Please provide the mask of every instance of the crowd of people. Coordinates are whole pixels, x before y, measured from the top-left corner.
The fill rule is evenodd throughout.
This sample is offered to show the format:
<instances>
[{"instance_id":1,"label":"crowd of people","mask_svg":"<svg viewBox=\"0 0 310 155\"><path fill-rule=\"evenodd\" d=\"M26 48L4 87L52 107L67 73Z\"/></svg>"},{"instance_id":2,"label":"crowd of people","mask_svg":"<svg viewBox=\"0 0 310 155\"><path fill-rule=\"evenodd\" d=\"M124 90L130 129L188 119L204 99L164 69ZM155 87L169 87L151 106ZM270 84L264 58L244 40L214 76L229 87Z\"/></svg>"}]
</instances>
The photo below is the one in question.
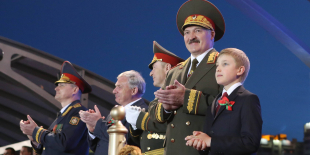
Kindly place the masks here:
<instances>
[{"instance_id":1,"label":"crowd of people","mask_svg":"<svg viewBox=\"0 0 310 155\"><path fill-rule=\"evenodd\" d=\"M132 70L119 73L113 92L116 102L125 108L126 116L122 123L129 131L126 135L127 144L124 148L123 153L127 150L133 154L197 155L202 154L255 154L259 148L262 129L262 119L259 99L256 95L245 89L243 85L250 70L250 61L243 50L235 48L227 48L218 52L214 47L214 43L223 37L225 30L224 18L218 8L207 0L189 0L182 5L177 14L177 26L184 39L184 43L191 56L185 60L167 50L154 41L153 46L154 57L148 66L151 70L150 75L153 79L153 85L160 88L154 93L155 99L148 104L142 99L146 86L144 79L137 71ZM91 92L91 87L76 71L70 62L64 61L61 70L61 77L56 83L56 92L55 99L61 103L62 107L56 119L47 130L40 126L28 115L26 121L20 120L20 127L23 134L27 135L36 154L53 155L82 154L88 154L89 148L97 155L108 155L109 137L107 131L115 122L110 115L102 116L97 106L92 109L85 108L80 102L81 94ZM141 153L135 149L140 147Z\"/></svg>"}]
</instances>

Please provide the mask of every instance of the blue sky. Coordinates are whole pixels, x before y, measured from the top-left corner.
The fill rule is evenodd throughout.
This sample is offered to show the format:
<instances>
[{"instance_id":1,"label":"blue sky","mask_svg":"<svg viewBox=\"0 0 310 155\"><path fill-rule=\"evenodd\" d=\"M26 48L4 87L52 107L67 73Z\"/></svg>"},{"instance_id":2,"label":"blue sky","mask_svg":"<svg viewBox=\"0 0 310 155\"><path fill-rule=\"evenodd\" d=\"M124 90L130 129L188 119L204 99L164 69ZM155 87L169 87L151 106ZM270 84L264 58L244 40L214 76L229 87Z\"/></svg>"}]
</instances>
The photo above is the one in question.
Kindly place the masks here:
<instances>
[{"instance_id":1,"label":"blue sky","mask_svg":"<svg viewBox=\"0 0 310 155\"><path fill-rule=\"evenodd\" d=\"M152 1L139 0L133 1L104 1L100 0L86 1L54 1L50 0L42 1L23 1L14 0L0 2L0 36L14 40L41 50L71 62L98 74L114 82L118 74L127 70L136 70L143 75L147 83L147 90L144 97L151 101L154 97L153 92L157 90L152 84L152 80L149 76L150 70L148 66L153 57L152 45L153 39L170 51L185 59L191 56L185 47L184 41L176 26L176 14L179 8L185 1L181 0L168 1L164 0ZM309 110L310 106L310 91L309 68L304 64L290 51L267 32L236 8L224 0L210 0L222 11L226 24L226 32L221 40L215 43L215 47L218 51L230 47L236 47L247 53L251 63L251 68L248 78L244 84L246 88L259 96L261 102L263 121L263 134L273 134L286 133L289 139L295 138L299 141L303 141L303 125L310 120ZM310 17L310 2L306 0L299 0L263 1L255 0L255 2L279 21L297 37L308 46L310 38Z\"/></svg>"}]
</instances>

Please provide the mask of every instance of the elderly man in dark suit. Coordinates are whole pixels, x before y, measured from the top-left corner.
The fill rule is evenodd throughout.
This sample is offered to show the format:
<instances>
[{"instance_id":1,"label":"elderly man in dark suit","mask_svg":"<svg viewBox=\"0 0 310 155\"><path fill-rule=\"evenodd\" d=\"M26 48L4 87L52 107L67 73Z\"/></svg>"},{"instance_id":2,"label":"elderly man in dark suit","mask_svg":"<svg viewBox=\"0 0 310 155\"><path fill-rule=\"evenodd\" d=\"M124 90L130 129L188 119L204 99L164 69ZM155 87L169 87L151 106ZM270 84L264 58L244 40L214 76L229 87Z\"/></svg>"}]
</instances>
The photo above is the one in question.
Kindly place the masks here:
<instances>
[{"instance_id":1,"label":"elderly man in dark suit","mask_svg":"<svg viewBox=\"0 0 310 155\"><path fill-rule=\"evenodd\" d=\"M131 70L132 71L127 71L120 74L117 78L118 79L115 85L113 92L115 94L115 98L116 102L125 107L125 111L129 106L135 106L147 109L148 107L142 98L142 97L145 92L145 82L142 76L138 72ZM95 152L95 155L108 155L109 137L107 130L113 123L113 120L111 120L111 116L109 115L104 119L101 115L99 110L95 105L95 111L90 110L88 111L80 111L81 120L86 123L89 132L88 136L88 140L91 150ZM134 145L138 146L138 144L134 143L131 137L127 132L126 136L127 144L130 145ZM125 119L121 121L125 127L129 129L130 124Z\"/></svg>"},{"instance_id":2,"label":"elderly man in dark suit","mask_svg":"<svg viewBox=\"0 0 310 155\"><path fill-rule=\"evenodd\" d=\"M27 135L30 140L34 150L37 154L48 155L62 155L75 154L88 155L89 149L87 142L87 129L85 123L80 121L79 112L81 110L85 110L86 108L80 104L80 98L82 93L88 93L92 91L91 87L75 70L70 62L65 61L62 66L61 72L62 74L60 79L56 81L57 87L55 88L56 92L55 99L60 102L63 107L57 115L56 119L48 129L43 128L38 126L28 114L28 120L26 121L21 120L20 125L22 132Z\"/></svg>"}]
</instances>

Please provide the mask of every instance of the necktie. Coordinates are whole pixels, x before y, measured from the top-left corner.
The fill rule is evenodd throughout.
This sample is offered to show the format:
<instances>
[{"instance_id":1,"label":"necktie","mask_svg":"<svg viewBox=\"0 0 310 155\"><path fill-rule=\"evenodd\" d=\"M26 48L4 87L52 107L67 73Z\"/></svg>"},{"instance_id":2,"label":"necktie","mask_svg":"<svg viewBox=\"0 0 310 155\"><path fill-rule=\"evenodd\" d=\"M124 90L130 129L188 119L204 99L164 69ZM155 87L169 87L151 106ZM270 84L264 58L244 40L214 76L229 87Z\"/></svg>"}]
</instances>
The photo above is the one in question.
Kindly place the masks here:
<instances>
[{"instance_id":1,"label":"necktie","mask_svg":"<svg viewBox=\"0 0 310 155\"><path fill-rule=\"evenodd\" d=\"M59 112L61 111L57 112L56 119L60 116L61 112Z\"/></svg>"},{"instance_id":2,"label":"necktie","mask_svg":"<svg viewBox=\"0 0 310 155\"><path fill-rule=\"evenodd\" d=\"M58 118L61 114L60 110L58 113L57 111L56 118L53 123L52 123L48 129L49 130L51 130L52 131L54 127L57 123L57 120Z\"/></svg>"},{"instance_id":3,"label":"necktie","mask_svg":"<svg viewBox=\"0 0 310 155\"><path fill-rule=\"evenodd\" d=\"M192 75L196 68L196 66L198 62L197 58L196 60L195 58L192 62L191 70L190 71L188 75L188 78Z\"/></svg>"},{"instance_id":4,"label":"necktie","mask_svg":"<svg viewBox=\"0 0 310 155\"><path fill-rule=\"evenodd\" d=\"M217 103L215 116L219 110L221 106L219 104L217 100ZM228 97L228 95L226 91L222 96L221 99L225 98L223 97Z\"/></svg>"}]
</instances>

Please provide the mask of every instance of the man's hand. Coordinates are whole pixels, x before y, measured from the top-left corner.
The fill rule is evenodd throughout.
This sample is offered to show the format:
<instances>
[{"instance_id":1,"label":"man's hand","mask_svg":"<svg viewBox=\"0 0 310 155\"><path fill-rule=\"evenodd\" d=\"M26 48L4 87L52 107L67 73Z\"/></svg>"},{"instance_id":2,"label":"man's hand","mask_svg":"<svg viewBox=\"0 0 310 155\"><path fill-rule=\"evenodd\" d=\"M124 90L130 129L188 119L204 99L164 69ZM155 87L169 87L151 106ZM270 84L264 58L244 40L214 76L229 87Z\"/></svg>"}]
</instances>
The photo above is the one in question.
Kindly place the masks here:
<instances>
[{"instance_id":1,"label":"man's hand","mask_svg":"<svg viewBox=\"0 0 310 155\"><path fill-rule=\"evenodd\" d=\"M32 134L35 128L36 127L38 126L28 114L27 116L28 120L26 121L21 120L20 122L20 126L21 130L23 133L23 134L30 135L27 137L32 136Z\"/></svg>"},{"instance_id":2,"label":"man's hand","mask_svg":"<svg viewBox=\"0 0 310 155\"><path fill-rule=\"evenodd\" d=\"M134 130L136 126L136 122L141 111L142 111L141 107L133 106L127 106L125 109L126 114L125 117L127 122L131 124L134 128Z\"/></svg>"},{"instance_id":3,"label":"man's hand","mask_svg":"<svg viewBox=\"0 0 310 155\"><path fill-rule=\"evenodd\" d=\"M187 140L186 144L187 146L191 146L198 150L204 150L208 148L206 147L210 147L211 143L211 137L204 133L200 131L195 131L194 130L193 135L191 135L186 137L185 140Z\"/></svg>"},{"instance_id":4,"label":"man's hand","mask_svg":"<svg viewBox=\"0 0 310 155\"><path fill-rule=\"evenodd\" d=\"M96 110L91 110L91 109L87 111L82 111L82 109L79 113L80 116L82 121L87 124L86 125L87 127L90 132L94 132L95 127L97 122L100 118L106 118L103 116L101 116L101 114L97 106L95 104L94 109Z\"/></svg>"},{"instance_id":5,"label":"man's hand","mask_svg":"<svg viewBox=\"0 0 310 155\"><path fill-rule=\"evenodd\" d=\"M174 110L182 106L184 101L185 87L176 80L174 81L174 85L167 86L165 91L161 89L159 90L154 93L156 98L158 98L158 102L163 103L163 105L164 109L169 110Z\"/></svg>"}]
</instances>

